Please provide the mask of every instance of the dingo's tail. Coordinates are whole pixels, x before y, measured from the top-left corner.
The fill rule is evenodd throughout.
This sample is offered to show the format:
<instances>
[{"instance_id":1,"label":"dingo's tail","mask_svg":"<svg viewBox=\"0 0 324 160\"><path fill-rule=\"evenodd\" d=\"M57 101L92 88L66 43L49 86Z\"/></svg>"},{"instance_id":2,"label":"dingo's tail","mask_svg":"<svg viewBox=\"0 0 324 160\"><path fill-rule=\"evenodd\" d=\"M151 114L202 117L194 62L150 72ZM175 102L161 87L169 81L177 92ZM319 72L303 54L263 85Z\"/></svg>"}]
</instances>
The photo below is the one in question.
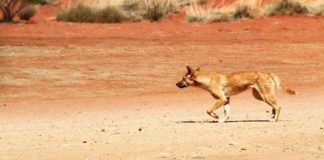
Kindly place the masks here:
<instances>
[{"instance_id":1,"label":"dingo's tail","mask_svg":"<svg viewBox=\"0 0 324 160\"><path fill-rule=\"evenodd\" d=\"M269 74L275 83L276 85L276 89L280 89L281 88L287 93L291 95L296 95L297 93L297 92L287 87L287 86L284 82L280 80L278 76L272 73Z\"/></svg>"}]
</instances>

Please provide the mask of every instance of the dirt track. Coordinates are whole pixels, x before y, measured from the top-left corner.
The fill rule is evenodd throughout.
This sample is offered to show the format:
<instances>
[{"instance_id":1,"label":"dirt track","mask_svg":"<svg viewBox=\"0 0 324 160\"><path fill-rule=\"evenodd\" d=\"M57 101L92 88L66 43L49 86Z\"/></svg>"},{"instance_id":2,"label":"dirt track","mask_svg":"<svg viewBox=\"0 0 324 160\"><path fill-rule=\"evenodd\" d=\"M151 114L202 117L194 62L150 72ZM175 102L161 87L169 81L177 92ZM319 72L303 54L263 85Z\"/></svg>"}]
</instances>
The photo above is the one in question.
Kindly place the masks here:
<instances>
[{"instance_id":1,"label":"dirt track","mask_svg":"<svg viewBox=\"0 0 324 160\"><path fill-rule=\"evenodd\" d=\"M36 22L36 24L0 24L0 63L1 67L0 96L0 159L82 159L250 159L323 159L324 155L324 106L323 98L324 63L324 19L317 17L312 18L300 17L274 17L242 22L210 24L185 24L176 20L167 20L161 23L115 24L108 25L90 24L76 24L52 22ZM249 91L233 98L233 113L229 123L222 124L214 123L204 111L214 102L208 93L195 89L180 90L174 86L185 71L185 65L199 66L205 69L229 72L239 70L258 69L275 72L300 93L296 96L280 95L279 101L283 108L280 123L267 123L270 114L268 106L253 99Z\"/></svg>"}]
</instances>

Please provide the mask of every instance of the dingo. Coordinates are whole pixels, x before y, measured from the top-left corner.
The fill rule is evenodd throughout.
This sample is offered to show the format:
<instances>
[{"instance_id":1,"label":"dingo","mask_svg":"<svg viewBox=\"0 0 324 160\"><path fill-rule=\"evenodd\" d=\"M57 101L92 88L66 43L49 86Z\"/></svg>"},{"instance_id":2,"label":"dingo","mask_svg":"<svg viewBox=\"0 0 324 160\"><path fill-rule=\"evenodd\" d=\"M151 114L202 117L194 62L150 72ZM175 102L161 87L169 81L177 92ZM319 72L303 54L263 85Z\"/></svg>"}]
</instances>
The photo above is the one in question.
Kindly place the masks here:
<instances>
[{"instance_id":1,"label":"dingo","mask_svg":"<svg viewBox=\"0 0 324 160\"><path fill-rule=\"evenodd\" d=\"M230 110L230 96L235 95L244 91L248 89L248 88L252 88L252 92L253 96L257 99L265 102L272 107L272 115L270 121L278 121L279 116L281 108L282 107L278 106L274 96L277 89L282 88L289 94L296 94L296 92L286 87L284 83L275 74L258 71L243 71L226 74L217 72L200 71L199 67L195 70L188 66L187 67L187 72L184 76L181 81L176 84L179 88L184 88L188 86L193 86L201 88L206 90L211 93L216 100L215 104L207 110L207 113L214 118L219 119L219 118L213 111L225 105L225 109L224 113L225 115L223 119L218 120L219 123L223 123L229 118Z\"/></svg>"}]
</instances>

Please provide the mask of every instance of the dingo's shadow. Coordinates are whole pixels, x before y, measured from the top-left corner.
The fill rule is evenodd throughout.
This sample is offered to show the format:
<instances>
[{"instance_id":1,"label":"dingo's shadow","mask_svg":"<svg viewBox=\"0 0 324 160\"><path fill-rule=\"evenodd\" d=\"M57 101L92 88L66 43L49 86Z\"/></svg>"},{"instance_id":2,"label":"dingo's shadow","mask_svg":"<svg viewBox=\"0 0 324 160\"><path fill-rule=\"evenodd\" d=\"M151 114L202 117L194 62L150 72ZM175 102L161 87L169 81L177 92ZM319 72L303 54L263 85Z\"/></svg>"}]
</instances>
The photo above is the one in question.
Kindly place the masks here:
<instances>
[{"instance_id":1,"label":"dingo's shadow","mask_svg":"<svg viewBox=\"0 0 324 160\"><path fill-rule=\"evenodd\" d=\"M190 120L186 121L178 121L174 123L218 123L218 121L216 120L207 120L199 121ZM271 122L268 120L228 120L225 122L223 123L232 123L247 122ZM281 121L290 121L288 120L278 120Z\"/></svg>"}]
</instances>

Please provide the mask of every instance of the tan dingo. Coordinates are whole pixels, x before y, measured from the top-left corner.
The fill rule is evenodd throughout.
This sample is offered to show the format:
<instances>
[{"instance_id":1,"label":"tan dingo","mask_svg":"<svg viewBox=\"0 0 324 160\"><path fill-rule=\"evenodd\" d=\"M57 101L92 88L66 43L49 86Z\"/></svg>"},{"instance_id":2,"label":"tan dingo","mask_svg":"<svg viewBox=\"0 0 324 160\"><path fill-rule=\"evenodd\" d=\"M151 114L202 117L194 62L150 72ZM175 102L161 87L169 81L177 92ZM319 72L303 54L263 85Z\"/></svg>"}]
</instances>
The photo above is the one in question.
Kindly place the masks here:
<instances>
[{"instance_id":1,"label":"tan dingo","mask_svg":"<svg viewBox=\"0 0 324 160\"><path fill-rule=\"evenodd\" d=\"M270 121L278 121L279 116L281 108L282 107L278 106L274 96L277 89L282 88L289 94L296 94L296 92L286 87L279 77L272 73L268 73L259 71L243 71L227 74L216 72L200 71L199 67L195 70L188 66L187 67L188 72L184 75L183 79L176 84L180 88L184 88L188 86L193 86L201 88L206 90L211 93L216 100L215 104L207 110L207 113L214 118L219 119L219 118L213 111L225 105L224 118L217 121L221 123L224 122L229 118L230 110L230 96L235 95L244 91L248 89L248 88L252 88L252 92L253 96L257 99L265 102L272 107L272 115Z\"/></svg>"}]
</instances>

